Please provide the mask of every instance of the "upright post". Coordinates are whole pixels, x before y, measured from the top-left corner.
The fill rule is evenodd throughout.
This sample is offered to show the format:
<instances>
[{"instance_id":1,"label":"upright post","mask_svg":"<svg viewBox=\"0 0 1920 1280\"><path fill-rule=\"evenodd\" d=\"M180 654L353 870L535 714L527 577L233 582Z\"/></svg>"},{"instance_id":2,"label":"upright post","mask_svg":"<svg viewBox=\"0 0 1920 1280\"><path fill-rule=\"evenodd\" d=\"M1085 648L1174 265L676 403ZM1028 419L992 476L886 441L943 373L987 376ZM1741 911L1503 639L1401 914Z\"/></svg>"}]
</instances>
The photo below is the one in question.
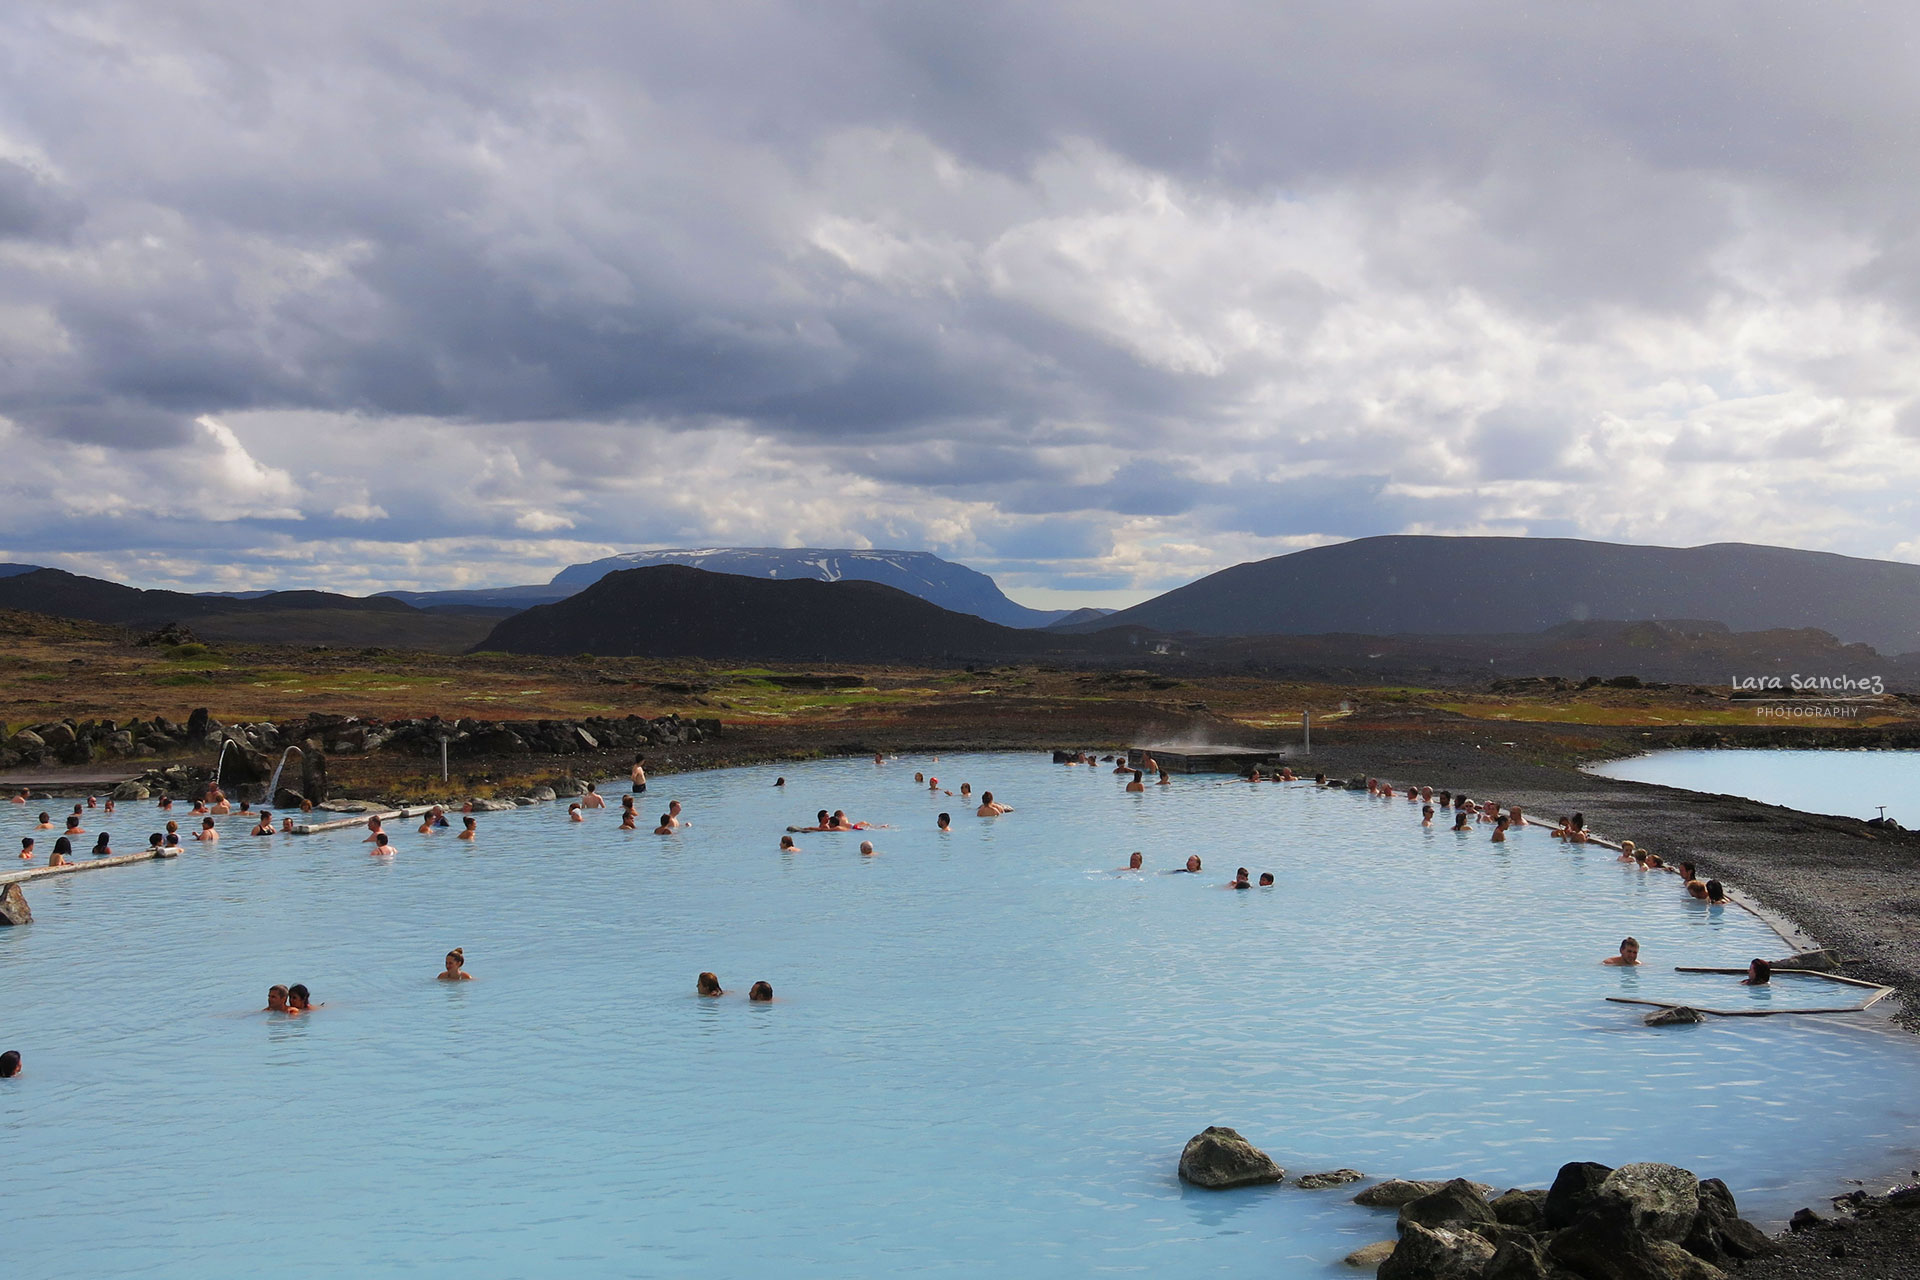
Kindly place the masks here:
<instances>
[{"instance_id":1,"label":"upright post","mask_svg":"<svg viewBox=\"0 0 1920 1280\"><path fill-rule=\"evenodd\" d=\"M1310 711L1303 711L1302 715L1303 733L1303 754L1310 755L1311 751Z\"/></svg>"},{"instance_id":2,"label":"upright post","mask_svg":"<svg viewBox=\"0 0 1920 1280\"><path fill-rule=\"evenodd\" d=\"M448 738L443 735L439 738L442 769L442 782L449 780L448 751Z\"/></svg>"}]
</instances>

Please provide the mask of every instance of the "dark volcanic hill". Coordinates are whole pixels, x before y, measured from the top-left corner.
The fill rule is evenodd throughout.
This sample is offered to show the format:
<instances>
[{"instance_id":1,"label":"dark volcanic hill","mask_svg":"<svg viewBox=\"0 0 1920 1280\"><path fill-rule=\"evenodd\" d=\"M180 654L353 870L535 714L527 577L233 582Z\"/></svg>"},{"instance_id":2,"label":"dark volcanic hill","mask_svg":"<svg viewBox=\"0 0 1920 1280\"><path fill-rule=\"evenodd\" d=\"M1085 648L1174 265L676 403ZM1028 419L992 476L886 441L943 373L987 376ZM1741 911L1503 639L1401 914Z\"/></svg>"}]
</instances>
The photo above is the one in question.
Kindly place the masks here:
<instances>
[{"instance_id":1,"label":"dark volcanic hill","mask_svg":"<svg viewBox=\"0 0 1920 1280\"><path fill-rule=\"evenodd\" d=\"M484 632L488 620L430 615L397 600L380 597L361 598L316 591L278 591L248 598L141 589L50 568L0 577L0 608L145 629L176 621L187 623L205 639L268 643L369 645L374 644L439 649L463 649Z\"/></svg>"},{"instance_id":2,"label":"dark volcanic hill","mask_svg":"<svg viewBox=\"0 0 1920 1280\"><path fill-rule=\"evenodd\" d=\"M748 578L671 564L611 572L568 599L528 610L500 622L479 648L531 654L778 659L809 661L927 661L1090 653L1113 640L1007 627L937 606L901 590L870 581Z\"/></svg>"},{"instance_id":3,"label":"dark volcanic hill","mask_svg":"<svg viewBox=\"0 0 1920 1280\"><path fill-rule=\"evenodd\" d=\"M1126 625L1211 636L1358 633L1377 635L1534 634L1568 621L1706 619L1739 631L1817 628L1893 655L1920 650L1920 566L1749 544L1728 543L1681 549L1539 538L1384 536L1364 539L1237 565L1100 620L1071 627L1077 632Z\"/></svg>"}]
</instances>

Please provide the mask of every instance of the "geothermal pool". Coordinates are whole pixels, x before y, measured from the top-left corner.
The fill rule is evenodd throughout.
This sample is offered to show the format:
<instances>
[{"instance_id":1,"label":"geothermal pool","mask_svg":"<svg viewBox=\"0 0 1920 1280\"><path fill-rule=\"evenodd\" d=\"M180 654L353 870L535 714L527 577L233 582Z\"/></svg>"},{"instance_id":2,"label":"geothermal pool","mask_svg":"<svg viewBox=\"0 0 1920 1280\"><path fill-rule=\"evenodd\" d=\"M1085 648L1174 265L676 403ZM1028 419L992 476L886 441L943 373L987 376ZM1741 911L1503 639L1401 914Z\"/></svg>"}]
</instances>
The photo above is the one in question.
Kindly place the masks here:
<instances>
[{"instance_id":1,"label":"geothermal pool","mask_svg":"<svg viewBox=\"0 0 1920 1280\"><path fill-rule=\"evenodd\" d=\"M1189 1191L1173 1172L1184 1140L1209 1123L1233 1124L1295 1174L1348 1165L1377 1176L1470 1176L1496 1185L1544 1185L1562 1161L1663 1159L1730 1181L1750 1216L1777 1218L1857 1177L1904 1171L1920 1138L1920 1047L1877 1016L1735 1019L1656 1031L1610 993L1816 1004L1830 991L1784 980L1767 993L1669 971L1673 964L1739 964L1783 946L1751 915L1692 904L1673 879L1624 869L1601 847L1566 848L1536 828L1505 846L1418 826L1415 806L1343 792L1192 777L1133 796L1104 768L1055 767L1040 755L823 762L658 779L642 813L681 798L694 826L672 838L618 831L612 809L570 826L560 806L482 816L478 845L397 829L393 860L369 858L355 833L248 840L233 819L215 852L27 885L36 924L0 932L0 1046L23 1050L28 1073L0 1086L8 1153L6 1255L12 1274L48 1277L400 1274L762 1277L896 1275L1335 1277L1347 1250L1393 1234L1393 1215L1354 1207L1346 1190ZM777 854L778 835L824 806L893 825L862 860L856 835L800 835L801 855ZM991 790L1018 810L994 821L912 784L915 768ZM299 1021L257 1013L270 983L305 981L325 1007ZM1205 875L1112 875L1135 848L1158 870L1202 854ZM1626 932L1640 937L1649 966L1630 972L1597 965ZM1277 874L1277 890L1236 893L1218 888L1237 864ZM443 952L463 945L476 982L436 984ZM152 827L150 806L127 806L112 829L123 845ZM716 1001L692 995L696 972L715 970L734 994ZM750 1006L744 989L763 977L780 999Z\"/></svg>"},{"instance_id":2,"label":"geothermal pool","mask_svg":"<svg viewBox=\"0 0 1920 1280\"><path fill-rule=\"evenodd\" d=\"M1914 798L1920 790L1920 750L1853 751L1809 749L1678 749L1654 752L1591 766L1589 771L1604 776L1716 794L1733 795L1814 813L1847 815L1865 820L1878 816L1881 810L1905 826L1920 827L1920 805Z\"/></svg>"}]
</instances>

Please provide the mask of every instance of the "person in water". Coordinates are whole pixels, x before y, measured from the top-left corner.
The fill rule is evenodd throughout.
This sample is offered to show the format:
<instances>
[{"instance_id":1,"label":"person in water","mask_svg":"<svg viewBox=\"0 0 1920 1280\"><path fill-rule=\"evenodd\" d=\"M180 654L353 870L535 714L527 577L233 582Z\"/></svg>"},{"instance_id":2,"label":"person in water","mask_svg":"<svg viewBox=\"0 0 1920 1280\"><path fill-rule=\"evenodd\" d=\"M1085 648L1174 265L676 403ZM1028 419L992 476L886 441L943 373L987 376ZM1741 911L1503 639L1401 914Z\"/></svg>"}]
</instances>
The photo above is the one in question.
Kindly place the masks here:
<instances>
[{"instance_id":1,"label":"person in water","mask_svg":"<svg viewBox=\"0 0 1920 1280\"><path fill-rule=\"evenodd\" d=\"M584 822L584 817L581 811L581 805L576 802L569 805L568 816L570 821L575 822Z\"/></svg>"},{"instance_id":2,"label":"person in water","mask_svg":"<svg viewBox=\"0 0 1920 1280\"><path fill-rule=\"evenodd\" d=\"M21 1053L16 1050L10 1050L0 1053L0 1079L6 1079L15 1078L23 1074L23 1062Z\"/></svg>"},{"instance_id":3,"label":"person in water","mask_svg":"<svg viewBox=\"0 0 1920 1280\"><path fill-rule=\"evenodd\" d=\"M264 809L260 811L257 823L249 832L254 836L270 836L275 832L272 812Z\"/></svg>"},{"instance_id":4,"label":"person in water","mask_svg":"<svg viewBox=\"0 0 1920 1280\"><path fill-rule=\"evenodd\" d=\"M1161 786L1168 786L1172 785L1172 779L1169 771L1163 768L1159 772L1158 780L1156 785Z\"/></svg>"},{"instance_id":5,"label":"person in water","mask_svg":"<svg viewBox=\"0 0 1920 1280\"><path fill-rule=\"evenodd\" d=\"M1708 892L1705 884L1697 879L1686 882L1685 889L1692 899L1705 902L1708 898Z\"/></svg>"},{"instance_id":6,"label":"person in water","mask_svg":"<svg viewBox=\"0 0 1920 1280\"><path fill-rule=\"evenodd\" d=\"M1759 958L1755 958L1750 961L1746 977L1740 985L1755 986L1770 985L1772 966L1769 961Z\"/></svg>"},{"instance_id":7,"label":"person in water","mask_svg":"<svg viewBox=\"0 0 1920 1280\"><path fill-rule=\"evenodd\" d=\"M976 812L979 817L995 817L1012 811L1013 807L998 803L994 800L992 791L982 792L982 802Z\"/></svg>"},{"instance_id":8,"label":"person in water","mask_svg":"<svg viewBox=\"0 0 1920 1280\"><path fill-rule=\"evenodd\" d=\"M1705 884L1707 899L1711 904L1722 905L1728 904L1732 901L1727 894L1723 884L1716 879L1709 879Z\"/></svg>"},{"instance_id":9,"label":"person in water","mask_svg":"<svg viewBox=\"0 0 1920 1280\"><path fill-rule=\"evenodd\" d=\"M1229 889L1242 890L1250 889L1252 886L1250 882L1248 869L1242 867L1237 869L1234 879L1224 886Z\"/></svg>"},{"instance_id":10,"label":"person in water","mask_svg":"<svg viewBox=\"0 0 1920 1280\"><path fill-rule=\"evenodd\" d=\"M212 843L219 841L219 835L215 825L215 819L211 816L204 818L201 829L193 835L197 841Z\"/></svg>"},{"instance_id":11,"label":"person in water","mask_svg":"<svg viewBox=\"0 0 1920 1280\"><path fill-rule=\"evenodd\" d=\"M149 835L148 853L157 853L165 848L165 838L163 833L155 832Z\"/></svg>"},{"instance_id":12,"label":"person in water","mask_svg":"<svg viewBox=\"0 0 1920 1280\"><path fill-rule=\"evenodd\" d=\"M644 753L635 756L630 772L631 788L632 794L640 794L645 792L647 787L647 780Z\"/></svg>"},{"instance_id":13,"label":"person in water","mask_svg":"<svg viewBox=\"0 0 1920 1280\"><path fill-rule=\"evenodd\" d=\"M670 801L669 812L671 823L674 827L691 826L690 821L681 819L682 807L681 802L675 799Z\"/></svg>"},{"instance_id":14,"label":"person in water","mask_svg":"<svg viewBox=\"0 0 1920 1280\"><path fill-rule=\"evenodd\" d=\"M391 844L388 836L383 832L375 836L375 845L370 851L370 856L390 856L394 854L395 850Z\"/></svg>"},{"instance_id":15,"label":"person in water","mask_svg":"<svg viewBox=\"0 0 1920 1280\"><path fill-rule=\"evenodd\" d=\"M1621 852L1616 860L1622 862L1636 861L1636 845L1634 841L1623 839L1620 843ZM1556 836L1563 833L1555 831Z\"/></svg>"},{"instance_id":16,"label":"person in water","mask_svg":"<svg viewBox=\"0 0 1920 1280\"><path fill-rule=\"evenodd\" d=\"M1199 874L1202 870L1202 861L1198 855L1189 855L1184 868L1176 869L1165 874Z\"/></svg>"},{"instance_id":17,"label":"person in water","mask_svg":"<svg viewBox=\"0 0 1920 1280\"><path fill-rule=\"evenodd\" d=\"M288 1012L292 1015L299 1015L310 1013L315 1007L311 1002L309 989L303 984L295 983L288 988Z\"/></svg>"},{"instance_id":18,"label":"person in water","mask_svg":"<svg viewBox=\"0 0 1920 1280\"><path fill-rule=\"evenodd\" d=\"M653 834L660 835L667 835L674 834L675 830L672 815L664 812L660 817L658 826L654 829Z\"/></svg>"},{"instance_id":19,"label":"person in water","mask_svg":"<svg viewBox=\"0 0 1920 1280\"><path fill-rule=\"evenodd\" d=\"M467 815L462 818L463 829L456 838L465 841L472 841L477 839L477 821L473 816Z\"/></svg>"},{"instance_id":20,"label":"person in water","mask_svg":"<svg viewBox=\"0 0 1920 1280\"><path fill-rule=\"evenodd\" d=\"M951 828L951 815L946 812L942 812L938 815L937 822L937 830L941 832L950 832Z\"/></svg>"},{"instance_id":21,"label":"person in water","mask_svg":"<svg viewBox=\"0 0 1920 1280\"><path fill-rule=\"evenodd\" d=\"M1143 854L1137 850L1131 854L1127 867L1118 870L1125 872L1137 872L1143 869Z\"/></svg>"},{"instance_id":22,"label":"person in water","mask_svg":"<svg viewBox=\"0 0 1920 1280\"><path fill-rule=\"evenodd\" d=\"M592 809L604 808L606 803L604 798L597 791L597 785L590 782L582 799L582 803L585 808Z\"/></svg>"},{"instance_id":23,"label":"person in water","mask_svg":"<svg viewBox=\"0 0 1920 1280\"><path fill-rule=\"evenodd\" d=\"M696 994L705 997L715 997L727 994L722 988L719 980L713 972L703 972L698 975L696 982Z\"/></svg>"},{"instance_id":24,"label":"person in water","mask_svg":"<svg viewBox=\"0 0 1920 1280\"><path fill-rule=\"evenodd\" d=\"M778 776L773 785L777 788L783 788L787 785L784 776Z\"/></svg>"},{"instance_id":25,"label":"person in water","mask_svg":"<svg viewBox=\"0 0 1920 1280\"><path fill-rule=\"evenodd\" d=\"M972 793L970 783L963 782L960 787L959 792L959 797L964 801L970 801Z\"/></svg>"},{"instance_id":26,"label":"person in water","mask_svg":"<svg viewBox=\"0 0 1920 1280\"><path fill-rule=\"evenodd\" d=\"M1259 887L1273 887L1275 883L1275 879L1273 873L1262 873L1259 878Z\"/></svg>"},{"instance_id":27,"label":"person in water","mask_svg":"<svg viewBox=\"0 0 1920 1280\"><path fill-rule=\"evenodd\" d=\"M383 830L382 820L377 816L370 816L367 820L366 824L369 834L363 838L362 843L378 843Z\"/></svg>"},{"instance_id":28,"label":"person in water","mask_svg":"<svg viewBox=\"0 0 1920 1280\"><path fill-rule=\"evenodd\" d=\"M110 845L110 834L103 831L97 835L96 842L90 854L95 857L110 856L112 852Z\"/></svg>"},{"instance_id":29,"label":"person in water","mask_svg":"<svg viewBox=\"0 0 1920 1280\"><path fill-rule=\"evenodd\" d=\"M1435 811L1433 805L1429 804L1422 805L1422 815L1421 826L1426 827L1432 827Z\"/></svg>"},{"instance_id":30,"label":"person in water","mask_svg":"<svg viewBox=\"0 0 1920 1280\"><path fill-rule=\"evenodd\" d=\"M81 825L80 817L76 814L68 816L65 820L65 834L70 837L86 834L85 830Z\"/></svg>"},{"instance_id":31,"label":"person in water","mask_svg":"<svg viewBox=\"0 0 1920 1280\"><path fill-rule=\"evenodd\" d=\"M1506 834L1509 827L1508 819L1503 815L1494 819L1494 830L1490 838L1492 843L1501 843L1506 841Z\"/></svg>"},{"instance_id":32,"label":"person in water","mask_svg":"<svg viewBox=\"0 0 1920 1280\"><path fill-rule=\"evenodd\" d=\"M32 860L35 856L35 841L33 837L23 837L19 857L23 861Z\"/></svg>"},{"instance_id":33,"label":"person in water","mask_svg":"<svg viewBox=\"0 0 1920 1280\"><path fill-rule=\"evenodd\" d=\"M1143 782L1143 775L1141 771L1134 770L1131 779L1126 785L1124 790L1129 793L1144 793L1146 788Z\"/></svg>"},{"instance_id":34,"label":"person in water","mask_svg":"<svg viewBox=\"0 0 1920 1280\"><path fill-rule=\"evenodd\" d=\"M1696 863L1689 861L1683 861L1675 868L1669 868L1677 871L1682 878L1684 883L1690 883L1698 880Z\"/></svg>"},{"instance_id":35,"label":"person in water","mask_svg":"<svg viewBox=\"0 0 1920 1280\"><path fill-rule=\"evenodd\" d=\"M791 835L783 835L780 839L779 849L780 853L797 853L801 851Z\"/></svg>"},{"instance_id":36,"label":"person in water","mask_svg":"<svg viewBox=\"0 0 1920 1280\"><path fill-rule=\"evenodd\" d=\"M632 806L630 796L622 807L619 829L626 830L637 830L637 810Z\"/></svg>"},{"instance_id":37,"label":"person in water","mask_svg":"<svg viewBox=\"0 0 1920 1280\"><path fill-rule=\"evenodd\" d=\"M1455 823L1451 830L1457 832L1465 832L1470 830L1471 820L1468 814L1464 810L1457 812Z\"/></svg>"},{"instance_id":38,"label":"person in water","mask_svg":"<svg viewBox=\"0 0 1920 1280\"><path fill-rule=\"evenodd\" d=\"M464 971L465 960L463 948L457 947L447 953L444 960L445 969L435 977L440 981L455 982L472 980L472 976Z\"/></svg>"},{"instance_id":39,"label":"person in water","mask_svg":"<svg viewBox=\"0 0 1920 1280\"><path fill-rule=\"evenodd\" d=\"M56 838L49 863L49 867L71 865L70 857L72 846L70 839L65 836Z\"/></svg>"},{"instance_id":40,"label":"person in water","mask_svg":"<svg viewBox=\"0 0 1920 1280\"><path fill-rule=\"evenodd\" d=\"M753 983L749 992L749 998L751 1002L765 1003L772 1002L774 998L773 989L768 982L761 980Z\"/></svg>"},{"instance_id":41,"label":"person in water","mask_svg":"<svg viewBox=\"0 0 1920 1280\"><path fill-rule=\"evenodd\" d=\"M294 834L294 826L293 819L289 816L282 818L281 823L280 832L284 834Z\"/></svg>"},{"instance_id":42,"label":"person in water","mask_svg":"<svg viewBox=\"0 0 1920 1280\"><path fill-rule=\"evenodd\" d=\"M270 987L264 1012L288 1012L288 988L284 985L277 984Z\"/></svg>"},{"instance_id":43,"label":"person in water","mask_svg":"<svg viewBox=\"0 0 1920 1280\"><path fill-rule=\"evenodd\" d=\"M1636 939L1630 936L1621 941L1617 954L1602 961L1603 965L1612 966L1630 967L1639 965L1640 945Z\"/></svg>"},{"instance_id":44,"label":"person in water","mask_svg":"<svg viewBox=\"0 0 1920 1280\"><path fill-rule=\"evenodd\" d=\"M12 797L12 803L23 805L27 803L30 797L30 790L24 786L16 795Z\"/></svg>"},{"instance_id":45,"label":"person in water","mask_svg":"<svg viewBox=\"0 0 1920 1280\"><path fill-rule=\"evenodd\" d=\"M864 856L874 856L876 852L874 845L869 841L862 841L859 847L860 854Z\"/></svg>"}]
</instances>

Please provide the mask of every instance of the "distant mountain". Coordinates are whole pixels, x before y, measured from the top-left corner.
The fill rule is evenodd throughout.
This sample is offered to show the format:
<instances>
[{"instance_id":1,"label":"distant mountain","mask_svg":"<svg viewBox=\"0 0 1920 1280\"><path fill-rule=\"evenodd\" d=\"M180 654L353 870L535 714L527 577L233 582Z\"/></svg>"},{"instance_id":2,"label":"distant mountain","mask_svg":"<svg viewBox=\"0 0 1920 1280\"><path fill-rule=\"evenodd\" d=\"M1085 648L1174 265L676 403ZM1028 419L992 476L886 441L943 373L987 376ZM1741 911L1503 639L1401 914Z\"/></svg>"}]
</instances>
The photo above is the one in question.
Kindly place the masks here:
<instances>
[{"instance_id":1,"label":"distant mountain","mask_svg":"<svg viewBox=\"0 0 1920 1280\"><path fill-rule=\"evenodd\" d=\"M40 570L41 566L13 563L0 563L0 578L15 576Z\"/></svg>"},{"instance_id":2,"label":"distant mountain","mask_svg":"<svg viewBox=\"0 0 1920 1280\"><path fill-rule=\"evenodd\" d=\"M515 611L566 598L581 589L575 584L556 586L548 584L432 591L410 591L396 590L379 593L380 597L398 600L420 609L437 610L448 608Z\"/></svg>"},{"instance_id":3,"label":"distant mountain","mask_svg":"<svg viewBox=\"0 0 1920 1280\"><path fill-rule=\"evenodd\" d=\"M582 588L618 570L675 563L712 572L766 579L876 582L891 586L949 610L972 615L1010 627L1045 627L1064 619L1070 611L1028 609L1005 596L990 576L925 552L887 550L743 548L657 550L627 553L565 568L551 580L554 587Z\"/></svg>"},{"instance_id":4,"label":"distant mountain","mask_svg":"<svg viewBox=\"0 0 1920 1280\"><path fill-rule=\"evenodd\" d=\"M1056 632L1005 627L968 614L947 610L894 587L866 580L822 581L812 577L768 578L716 573L672 564L612 571L565 600L533 608L501 621L478 648L528 654L715 658L843 662L934 661L1092 653L1116 642L1110 637L1063 636Z\"/></svg>"},{"instance_id":5,"label":"distant mountain","mask_svg":"<svg viewBox=\"0 0 1920 1280\"><path fill-rule=\"evenodd\" d=\"M1109 608L1085 607L1066 612L1048 626L1055 628L1067 627L1086 622L1093 622L1106 618L1116 611Z\"/></svg>"},{"instance_id":6,"label":"distant mountain","mask_svg":"<svg viewBox=\"0 0 1920 1280\"><path fill-rule=\"evenodd\" d=\"M174 621L186 622L206 639L299 644L385 644L437 649L465 648L484 630L485 620L434 617L396 600L379 597L361 598L316 591L278 591L243 598L134 588L113 582L45 568L0 578L0 608L140 628L150 628Z\"/></svg>"},{"instance_id":7,"label":"distant mountain","mask_svg":"<svg viewBox=\"0 0 1920 1280\"><path fill-rule=\"evenodd\" d=\"M1097 621L1068 628L1081 632L1126 625L1207 636L1303 635L1340 632L1379 635L1467 635L1536 633L1569 621L1707 619L1741 632L1812 628L1895 655L1920 650L1920 566L1734 542L1687 548L1632 546L1565 539L1474 537L1386 536L1363 539L1234 566Z\"/></svg>"}]
</instances>

